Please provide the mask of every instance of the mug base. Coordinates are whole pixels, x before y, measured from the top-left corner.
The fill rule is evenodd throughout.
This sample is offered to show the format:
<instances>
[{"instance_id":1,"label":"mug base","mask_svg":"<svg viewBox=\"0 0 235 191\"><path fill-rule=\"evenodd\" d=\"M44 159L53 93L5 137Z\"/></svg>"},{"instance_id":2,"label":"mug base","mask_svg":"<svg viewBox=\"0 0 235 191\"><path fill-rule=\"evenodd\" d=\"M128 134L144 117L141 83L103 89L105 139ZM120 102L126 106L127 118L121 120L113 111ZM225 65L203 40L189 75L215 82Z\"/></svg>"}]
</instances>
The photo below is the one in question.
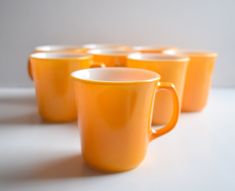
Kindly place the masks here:
<instances>
[{"instance_id":1,"label":"mug base","mask_svg":"<svg viewBox=\"0 0 235 191\"><path fill-rule=\"evenodd\" d=\"M84 159L83 159L86 165L90 168L99 172L110 174L111 173L121 173L123 172L132 170L139 166L140 164L135 165L130 167L122 168L110 168L98 166L90 163Z\"/></svg>"}]
</instances>

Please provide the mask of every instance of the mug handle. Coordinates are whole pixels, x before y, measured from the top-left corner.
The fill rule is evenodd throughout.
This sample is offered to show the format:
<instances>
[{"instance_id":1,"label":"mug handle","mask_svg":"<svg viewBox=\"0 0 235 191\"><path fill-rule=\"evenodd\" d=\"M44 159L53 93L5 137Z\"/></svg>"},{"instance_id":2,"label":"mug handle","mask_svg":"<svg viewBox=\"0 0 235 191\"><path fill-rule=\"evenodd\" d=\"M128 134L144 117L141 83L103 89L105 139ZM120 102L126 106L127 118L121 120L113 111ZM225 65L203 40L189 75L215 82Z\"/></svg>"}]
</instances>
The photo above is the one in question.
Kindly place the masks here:
<instances>
[{"instance_id":1,"label":"mug handle","mask_svg":"<svg viewBox=\"0 0 235 191\"><path fill-rule=\"evenodd\" d=\"M150 142L151 141L156 138L165 134L172 130L175 126L178 120L180 110L179 101L175 86L173 83L165 82L158 82L157 87L161 92L161 90L165 91L169 91L167 92L171 93L173 102L173 111L172 116L168 124L167 124L163 127L160 129L156 131L153 130L152 134L150 138Z\"/></svg>"},{"instance_id":2,"label":"mug handle","mask_svg":"<svg viewBox=\"0 0 235 191\"><path fill-rule=\"evenodd\" d=\"M33 80L32 69L31 63L30 60L30 56L28 59L27 65L28 75L31 80Z\"/></svg>"}]
</instances>

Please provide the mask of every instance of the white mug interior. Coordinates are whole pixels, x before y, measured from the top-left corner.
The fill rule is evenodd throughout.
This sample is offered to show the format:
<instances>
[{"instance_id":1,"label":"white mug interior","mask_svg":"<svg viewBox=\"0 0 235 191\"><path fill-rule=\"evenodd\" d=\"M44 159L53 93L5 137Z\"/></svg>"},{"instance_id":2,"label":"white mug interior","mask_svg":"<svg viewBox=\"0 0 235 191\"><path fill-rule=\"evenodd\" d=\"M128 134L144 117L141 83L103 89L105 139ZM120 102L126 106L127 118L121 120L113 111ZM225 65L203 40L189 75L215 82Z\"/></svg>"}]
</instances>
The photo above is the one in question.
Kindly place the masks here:
<instances>
[{"instance_id":1,"label":"white mug interior","mask_svg":"<svg viewBox=\"0 0 235 191\"><path fill-rule=\"evenodd\" d=\"M159 79L160 79L160 75L155 72L143 69L131 68L115 68L110 67L108 68L95 68L79 70L72 73L71 76L75 79L85 81L105 83L131 83L150 82L155 81Z\"/></svg>"}]
</instances>

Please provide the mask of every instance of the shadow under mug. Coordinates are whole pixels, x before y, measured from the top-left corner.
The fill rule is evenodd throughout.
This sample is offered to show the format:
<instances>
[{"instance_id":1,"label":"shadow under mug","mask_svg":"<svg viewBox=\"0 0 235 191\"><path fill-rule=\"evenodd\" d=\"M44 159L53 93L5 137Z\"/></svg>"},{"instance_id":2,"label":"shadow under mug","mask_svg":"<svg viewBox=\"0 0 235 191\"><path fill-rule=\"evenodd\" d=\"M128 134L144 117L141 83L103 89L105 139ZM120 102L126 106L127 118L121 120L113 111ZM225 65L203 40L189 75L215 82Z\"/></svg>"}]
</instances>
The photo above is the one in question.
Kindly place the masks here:
<instances>
[{"instance_id":1,"label":"shadow under mug","mask_svg":"<svg viewBox=\"0 0 235 191\"><path fill-rule=\"evenodd\" d=\"M44 46L39 46L35 47L35 48L32 53L42 52L49 53L72 53L77 54L86 53L87 49L84 48L84 47L77 45L42 45ZM32 70L31 67L30 60L28 60L27 69L28 67L28 74L31 80L33 80Z\"/></svg>"},{"instance_id":2,"label":"shadow under mug","mask_svg":"<svg viewBox=\"0 0 235 191\"><path fill-rule=\"evenodd\" d=\"M77 118L77 110L75 104L74 92L72 84L72 80L69 74L74 71L87 68L94 67L94 64L92 60L92 56L87 54L51 53L34 53L30 55L30 61L35 86L39 112L43 120L49 122L63 122L72 121Z\"/></svg>"},{"instance_id":3,"label":"shadow under mug","mask_svg":"<svg viewBox=\"0 0 235 191\"><path fill-rule=\"evenodd\" d=\"M94 168L105 171L125 171L136 167L144 158L147 148L149 142L160 136L165 134L174 128L177 122L179 113L179 104L178 97L173 84L165 82L159 82L161 76L154 72L142 69L128 68L111 68L89 69L85 69L71 73L74 83L77 107L80 108L78 112L82 151L83 157L87 164ZM155 93L161 90L168 91L173 101L173 112L170 120L167 125L156 131L151 128L151 123Z\"/></svg>"},{"instance_id":4,"label":"shadow under mug","mask_svg":"<svg viewBox=\"0 0 235 191\"><path fill-rule=\"evenodd\" d=\"M217 56L218 55L214 52L205 51L189 50L179 50L181 49L173 51L174 50L169 50L164 52L165 54L178 55L185 55L189 57L190 58L186 75L185 86L183 94L182 107L181 111L185 112L189 112L200 111L206 106L211 85L212 76Z\"/></svg>"},{"instance_id":5,"label":"shadow under mug","mask_svg":"<svg viewBox=\"0 0 235 191\"><path fill-rule=\"evenodd\" d=\"M181 106L182 96L184 87L186 71L189 58L185 56L176 56L153 53L133 53L128 56L127 67L134 68L141 68L150 70L159 73L161 76L161 82L170 82L174 84L179 97L180 106ZM156 96L153 113L153 117L152 124L156 125L163 124L167 123L170 119L172 111L172 103L170 95L164 92L159 92Z\"/></svg>"}]
</instances>

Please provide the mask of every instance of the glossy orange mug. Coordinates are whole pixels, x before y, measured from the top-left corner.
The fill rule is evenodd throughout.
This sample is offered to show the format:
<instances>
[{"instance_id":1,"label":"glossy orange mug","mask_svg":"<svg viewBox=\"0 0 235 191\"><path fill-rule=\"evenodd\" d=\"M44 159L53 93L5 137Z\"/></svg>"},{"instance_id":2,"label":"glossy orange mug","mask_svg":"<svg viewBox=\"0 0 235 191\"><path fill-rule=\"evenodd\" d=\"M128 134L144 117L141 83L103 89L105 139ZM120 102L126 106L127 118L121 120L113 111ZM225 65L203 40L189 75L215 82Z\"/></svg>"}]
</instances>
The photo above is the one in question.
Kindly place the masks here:
<instances>
[{"instance_id":1,"label":"glossy orange mug","mask_svg":"<svg viewBox=\"0 0 235 191\"><path fill-rule=\"evenodd\" d=\"M208 98L209 91L211 86L211 81L215 63L216 62L217 54L213 52L204 51L188 50L169 51L169 50L164 52L164 53L173 55L180 54L186 55L191 58L190 59L188 66L183 96L182 107L182 111L187 112L200 111L206 106Z\"/></svg>"},{"instance_id":2,"label":"glossy orange mug","mask_svg":"<svg viewBox=\"0 0 235 191\"><path fill-rule=\"evenodd\" d=\"M75 89L77 105L79 109L78 114L81 140L82 152L83 157L87 164L97 169L105 171L125 171L136 167L144 158L147 148L148 143L154 139L172 130L176 125L179 113L179 104L178 97L173 84L165 82L159 82L161 76L154 72L142 69L128 68L111 68L87 69L74 72L72 74ZM169 92L174 103L172 116L168 124L157 131L151 128L151 124L155 92L164 90Z\"/></svg>"},{"instance_id":3,"label":"glossy orange mug","mask_svg":"<svg viewBox=\"0 0 235 191\"><path fill-rule=\"evenodd\" d=\"M98 63L102 63L106 65L104 66L111 67L121 67L126 66L127 58L128 54L129 54L133 51L129 50L111 49L91 49L93 50L89 50L88 53L93 55L93 57L94 61Z\"/></svg>"},{"instance_id":4,"label":"glossy orange mug","mask_svg":"<svg viewBox=\"0 0 235 191\"><path fill-rule=\"evenodd\" d=\"M35 47L35 48L32 53L40 52L53 53L51 52L58 53L76 53L74 54L86 53L87 50L85 48L78 45L43 45L45 46L41 46ZM31 65L29 59L28 62L28 66L27 64L28 70L28 74L31 80L33 80Z\"/></svg>"},{"instance_id":5,"label":"glossy orange mug","mask_svg":"<svg viewBox=\"0 0 235 191\"><path fill-rule=\"evenodd\" d=\"M36 95L38 104L39 113L44 121L51 122L63 122L72 121L77 118L77 113L75 104L74 93L70 73L77 70L92 67L93 65L92 56L87 54L76 54L54 53L34 53L30 55L30 61L32 69L32 73L34 77L34 82L36 91Z\"/></svg>"},{"instance_id":6,"label":"glossy orange mug","mask_svg":"<svg viewBox=\"0 0 235 191\"><path fill-rule=\"evenodd\" d=\"M186 71L189 58L185 56L174 56L161 54L149 53L133 53L128 56L127 66L133 68L141 68L151 70L156 72L161 75L161 82L170 82L174 84L176 88L179 98L180 103L181 103L184 86ZM156 100L154 106L152 123L155 125L158 124L163 124L167 123L170 119L172 111L172 103L170 95L163 92L159 92L156 97Z\"/></svg>"}]
</instances>

